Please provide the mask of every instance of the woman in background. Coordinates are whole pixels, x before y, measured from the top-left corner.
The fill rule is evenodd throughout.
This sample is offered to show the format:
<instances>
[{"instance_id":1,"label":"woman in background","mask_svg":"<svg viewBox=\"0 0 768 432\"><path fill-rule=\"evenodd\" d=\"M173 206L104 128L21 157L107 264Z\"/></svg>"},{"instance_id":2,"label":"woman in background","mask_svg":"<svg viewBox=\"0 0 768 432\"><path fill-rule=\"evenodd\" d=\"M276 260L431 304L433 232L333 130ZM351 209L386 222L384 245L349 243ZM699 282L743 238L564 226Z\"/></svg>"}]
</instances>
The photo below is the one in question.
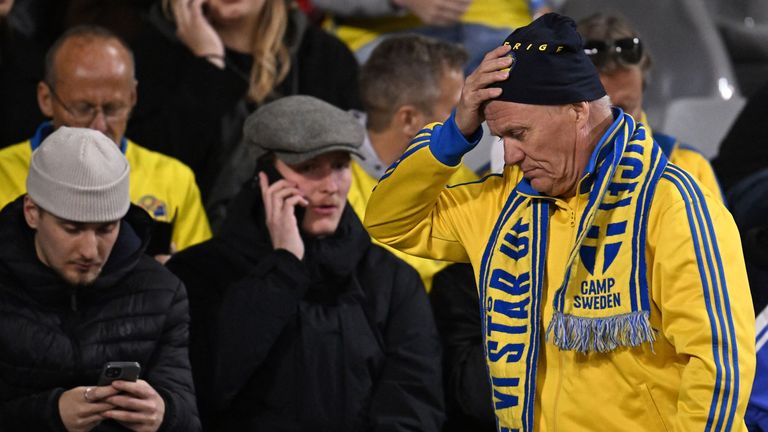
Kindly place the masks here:
<instances>
[{"instance_id":1,"label":"woman in background","mask_svg":"<svg viewBox=\"0 0 768 432\"><path fill-rule=\"evenodd\" d=\"M213 225L224 216L210 210L224 205L253 171L252 158L245 157L248 150L241 145L243 120L261 104L285 95L302 94L312 95L344 109L360 107L357 96L357 65L352 54L341 42L319 29L309 26L306 17L289 0L242 0L238 1L204 0L164 0L151 10L147 32L133 42L136 59L139 93L137 108L129 125L128 135L154 149L176 157L190 166L195 173ZM216 183L217 192L211 196Z\"/></svg>"}]
</instances>

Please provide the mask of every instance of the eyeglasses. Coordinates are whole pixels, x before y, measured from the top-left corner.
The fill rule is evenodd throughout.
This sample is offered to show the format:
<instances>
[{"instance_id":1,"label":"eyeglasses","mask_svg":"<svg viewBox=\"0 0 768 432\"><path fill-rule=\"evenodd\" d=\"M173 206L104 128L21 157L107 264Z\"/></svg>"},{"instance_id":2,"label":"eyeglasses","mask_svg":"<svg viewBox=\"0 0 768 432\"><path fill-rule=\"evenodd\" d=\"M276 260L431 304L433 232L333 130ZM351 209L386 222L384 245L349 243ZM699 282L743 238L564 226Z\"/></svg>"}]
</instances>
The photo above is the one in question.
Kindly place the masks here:
<instances>
[{"instance_id":1,"label":"eyeglasses","mask_svg":"<svg viewBox=\"0 0 768 432\"><path fill-rule=\"evenodd\" d=\"M113 103L108 103L104 105L93 105L89 103L83 102L72 105L66 104L58 95L53 85L47 84L56 102L62 106L73 118L76 122L84 124L91 124L100 111L107 122L114 122L124 120L129 113L130 109L129 105Z\"/></svg>"},{"instance_id":2,"label":"eyeglasses","mask_svg":"<svg viewBox=\"0 0 768 432\"><path fill-rule=\"evenodd\" d=\"M643 56L643 46L641 40L635 36L628 38L624 38L613 41L593 40L587 40L584 45L584 52L592 61L595 66L599 68L612 60L624 65L635 65L639 63Z\"/></svg>"}]
</instances>

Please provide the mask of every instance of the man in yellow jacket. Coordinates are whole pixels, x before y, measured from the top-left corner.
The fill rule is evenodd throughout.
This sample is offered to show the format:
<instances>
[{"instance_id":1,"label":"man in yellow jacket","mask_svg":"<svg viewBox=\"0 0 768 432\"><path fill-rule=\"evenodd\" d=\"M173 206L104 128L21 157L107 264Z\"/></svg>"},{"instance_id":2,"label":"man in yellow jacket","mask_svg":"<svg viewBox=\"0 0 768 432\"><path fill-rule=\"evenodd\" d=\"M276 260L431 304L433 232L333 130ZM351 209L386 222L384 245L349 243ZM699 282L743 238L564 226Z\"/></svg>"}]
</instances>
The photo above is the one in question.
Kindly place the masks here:
<instances>
[{"instance_id":1,"label":"man in yellow jacket","mask_svg":"<svg viewBox=\"0 0 768 432\"><path fill-rule=\"evenodd\" d=\"M570 18L549 13L511 34L503 46L489 53L476 71L467 78L457 110L444 124L431 124L379 181L366 210L365 224L373 237L409 253L472 264L478 284L487 361L496 415L501 430L575 431L746 430L743 419L755 369L755 322L738 233L732 218L716 196L668 161L645 127L618 108L613 109ZM480 139L482 120L504 141L506 169L502 175L492 175L477 183L443 188L461 156Z\"/></svg>"},{"instance_id":2,"label":"man in yellow jacket","mask_svg":"<svg viewBox=\"0 0 768 432\"><path fill-rule=\"evenodd\" d=\"M423 125L446 118L458 102L464 78L462 69L467 57L466 52L457 45L417 35L402 35L388 39L377 47L368 61L361 69L360 80L360 96L366 113L354 112L359 120L365 124L366 135L360 150L364 158L355 157L352 164L352 183L348 196L348 202L362 221L367 203L378 180L389 166L405 151L411 139L419 133ZM427 291L431 289L433 275L448 264L443 261L432 260L406 254L383 244L381 245L417 270ZM462 163L447 184L457 184L477 180L477 175Z\"/></svg>"},{"instance_id":3,"label":"man in yellow jacket","mask_svg":"<svg viewBox=\"0 0 768 432\"><path fill-rule=\"evenodd\" d=\"M164 256L174 249L180 250L210 238L211 234L207 218L201 203L200 194L192 171L185 165L175 159L146 149L127 139L124 134L130 113L136 102L136 85L132 55L128 47L110 31L96 27L76 27L61 36L50 49L46 61L46 78L38 86L38 102L42 112L52 120L41 125L30 140L0 150L0 208L27 192L25 183L32 153L48 135L60 126L83 127L98 130L113 140L126 157L131 168L130 189L131 201L143 208L159 223L171 230L167 245L160 245L153 253ZM155 230L157 237L163 230Z\"/></svg>"}]
</instances>

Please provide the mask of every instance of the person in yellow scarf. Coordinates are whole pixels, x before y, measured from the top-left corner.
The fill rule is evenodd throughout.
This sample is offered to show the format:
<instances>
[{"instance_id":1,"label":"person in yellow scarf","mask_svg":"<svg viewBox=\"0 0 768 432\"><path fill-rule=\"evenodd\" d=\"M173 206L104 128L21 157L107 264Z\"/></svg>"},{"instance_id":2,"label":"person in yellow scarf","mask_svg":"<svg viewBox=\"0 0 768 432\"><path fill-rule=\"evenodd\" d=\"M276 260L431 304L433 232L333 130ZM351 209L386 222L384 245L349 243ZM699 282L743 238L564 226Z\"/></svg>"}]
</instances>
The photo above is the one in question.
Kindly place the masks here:
<instances>
[{"instance_id":1,"label":"person in yellow scarf","mask_svg":"<svg viewBox=\"0 0 768 432\"><path fill-rule=\"evenodd\" d=\"M479 291L481 320L495 413L500 430L538 431L557 430L577 431L746 430L743 419L755 369L755 321L737 228L718 197L668 160L645 127L619 108L613 108L570 18L551 13L512 33L502 46L488 53L479 68L467 78L457 110L443 123L429 124L379 181L366 210L365 226L374 238L410 254L472 264ZM502 175L491 175L475 183L443 188L459 161L480 139L483 119L504 142L506 168Z\"/></svg>"},{"instance_id":2,"label":"person in yellow scarf","mask_svg":"<svg viewBox=\"0 0 768 432\"><path fill-rule=\"evenodd\" d=\"M611 98L612 103L620 107L650 130L650 124L643 109L643 91L652 66L652 60L639 34L626 19L619 15L597 13L579 21L577 29L585 40L585 52L599 71L602 84ZM652 135L671 162L685 170L716 195L723 199L721 189L712 167L707 159L695 147L679 142L675 137L652 130Z\"/></svg>"}]
</instances>

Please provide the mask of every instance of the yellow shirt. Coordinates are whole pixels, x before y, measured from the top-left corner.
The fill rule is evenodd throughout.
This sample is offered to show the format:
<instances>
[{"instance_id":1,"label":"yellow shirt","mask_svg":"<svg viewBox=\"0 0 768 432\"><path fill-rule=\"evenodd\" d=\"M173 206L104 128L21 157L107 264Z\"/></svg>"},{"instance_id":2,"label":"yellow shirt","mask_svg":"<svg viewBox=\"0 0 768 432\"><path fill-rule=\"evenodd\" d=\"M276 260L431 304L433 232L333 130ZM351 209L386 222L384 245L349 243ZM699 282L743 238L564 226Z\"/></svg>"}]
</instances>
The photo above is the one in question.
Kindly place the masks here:
<instances>
[{"instance_id":1,"label":"yellow shirt","mask_svg":"<svg viewBox=\"0 0 768 432\"><path fill-rule=\"evenodd\" d=\"M327 23L326 28L347 44L352 51L356 51L382 34L403 31L424 25L415 15L409 15L404 16L377 18L360 18L338 19ZM462 22L480 24L491 27L513 29L529 24L531 20L531 13L528 1L516 0L473 0L461 20Z\"/></svg>"},{"instance_id":2,"label":"yellow shirt","mask_svg":"<svg viewBox=\"0 0 768 432\"><path fill-rule=\"evenodd\" d=\"M211 231L201 201L200 195L192 170L176 159L146 149L126 139L125 155L131 169L130 176L130 196L133 203L142 207L156 220L166 222L174 221L172 240L178 251L211 238ZM0 209L26 192L26 182L32 151L31 140L20 143L0 150Z\"/></svg>"}]
</instances>

